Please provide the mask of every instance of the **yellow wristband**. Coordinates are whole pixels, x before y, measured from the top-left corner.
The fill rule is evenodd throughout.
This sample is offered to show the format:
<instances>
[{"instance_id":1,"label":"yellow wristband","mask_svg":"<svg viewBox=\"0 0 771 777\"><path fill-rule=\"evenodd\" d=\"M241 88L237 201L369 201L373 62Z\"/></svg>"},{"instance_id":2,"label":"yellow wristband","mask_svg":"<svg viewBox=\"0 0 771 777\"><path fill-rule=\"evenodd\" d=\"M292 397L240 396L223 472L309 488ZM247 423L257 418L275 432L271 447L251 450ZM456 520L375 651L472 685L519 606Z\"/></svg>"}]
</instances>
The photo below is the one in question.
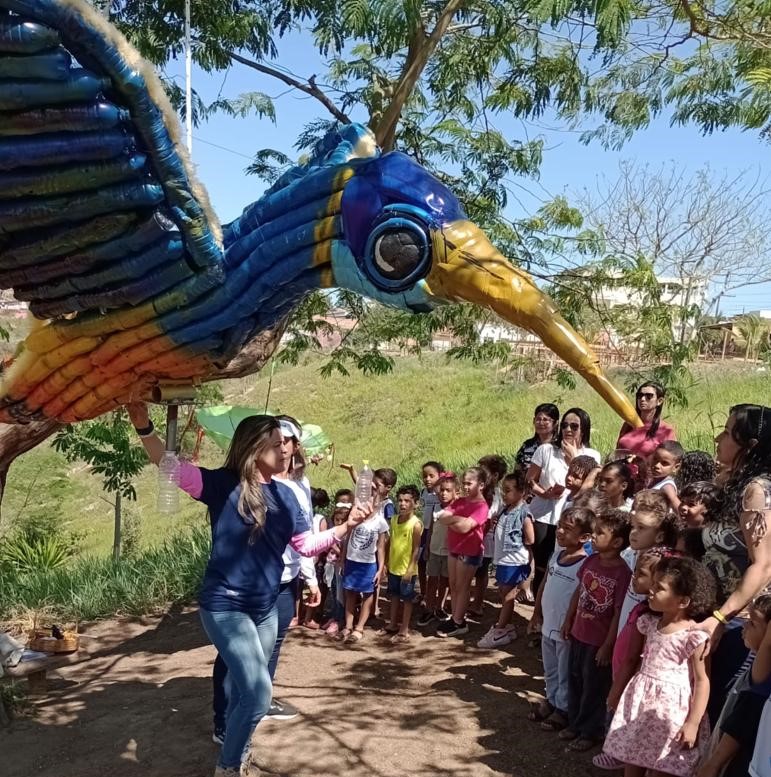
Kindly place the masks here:
<instances>
[{"instance_id":1,"label":"yellow wristband","mask_svg":"<svg viewBox=\"0 0 771 777\"><path fill-rule=\"evenodd\" d=\"M721 624L728 625L728 620L723 614L720 610L714 610L712 614L714 618L718 620Z\"/></svg>"}]
</instances>

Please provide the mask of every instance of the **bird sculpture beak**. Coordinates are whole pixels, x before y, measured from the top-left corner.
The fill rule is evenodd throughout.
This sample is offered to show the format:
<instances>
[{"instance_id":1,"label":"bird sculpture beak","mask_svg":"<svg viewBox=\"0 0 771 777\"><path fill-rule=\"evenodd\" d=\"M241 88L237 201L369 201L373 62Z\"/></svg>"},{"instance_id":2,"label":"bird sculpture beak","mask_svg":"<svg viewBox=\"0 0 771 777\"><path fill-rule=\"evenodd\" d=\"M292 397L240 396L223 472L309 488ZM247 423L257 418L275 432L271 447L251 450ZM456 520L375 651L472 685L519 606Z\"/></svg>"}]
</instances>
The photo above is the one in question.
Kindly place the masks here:
<instances>
[{"instance_id":1,"label":"bird sculpture beak","mask_svg":"<svg viewBox=\"0 0 771 777\"><path fill-rule=\"evenodd\" d=\"M510 263L490 242L484 233L470 221L452 221L434 234L434 262L425 282L431 295L450 301L465 301L489 308L507 322L533 333L553 352L583 377L619 416L634 427L639 427L642 423L629 399L604 375L597 357L587 343L560 314L552 300L536 286L528 274Z\"/></svg>"}]
</instances>

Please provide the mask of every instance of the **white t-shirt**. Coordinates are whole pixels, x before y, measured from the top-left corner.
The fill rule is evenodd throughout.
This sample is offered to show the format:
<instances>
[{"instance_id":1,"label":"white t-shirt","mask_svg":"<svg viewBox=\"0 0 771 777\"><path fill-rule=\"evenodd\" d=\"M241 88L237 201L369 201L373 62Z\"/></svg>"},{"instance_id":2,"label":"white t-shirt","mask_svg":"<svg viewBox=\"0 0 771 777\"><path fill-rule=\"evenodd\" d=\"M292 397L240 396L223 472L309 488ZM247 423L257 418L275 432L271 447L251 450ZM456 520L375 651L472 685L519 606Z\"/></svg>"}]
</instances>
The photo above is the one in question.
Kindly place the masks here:
<instances>
[{"instance_id":1,"label":"white t-shirt","mask_svg":"<svg viewBox=\"0 0 771 777\"><path fill-rule=\"evenodd\" d=\"M541 472L538 482L541 487L547 489L554 485L564 485L568 469L563 450L550 443L538 447L533 456L531 464L538 466ZM539 496L535 496L530 504L530 512L536 522L557 525L562 508L562 504L567 497L567 492L564 492L562 497L557 500L545 499ZM577 450L577 456L591 456L599 465L601 461L601 456L599 452L590 448L583 447Z\"/></svg>"},{"instance_id":2,"label":"white t-shirt","mask_svg":"<svg viewBox=\"0 0 771 777\"><path fill-rule=\"evenodd\" d=\"M377 546L379 535L389 532L389 525L385 518L381 506L371 517L354 528L348 539L346 556L348 560L364 563L374 563L377 558Z\"/></svg>"},{"instance_id":3,"label":"white t-shirt","mask_svg":"<svg viewBox=\"0 0 771 777\"><path fill-rule=\"evenodd\" d=\"M485 533L483 540L483 557L490 558L494 557L495 541L495 529L489 528ZM488 519L491 520L499 514L503 506L502 498L497 487L493 496L492 504L489 509L488 514Z\"/></svg>"},{"instance_id":4,"label":"white t-shirt","mask_svg":"<svg viewBox=\"0 0 771 777\"><path fill-rule=\"evenodd\" d=\"M292 582L301 572L304 580L314 586L318 584L315 569L315 559L311 557L303 557L288 545L283 553L284 568L281 579L281 583ZM274 478L275 481L290 488L294 494L300 506L302 512L309 524L313 525L313 514L309 479L304 475L300 481L289 478Z\"/></svg>"},{"instance_id":5,"label":"white t-shirt","mask_svg":"<svg viewBox=\"0 0 771 777\"><path fill-rule=\"evenodd\" d=\"M646 600L647 594L639 594L634 591L633 586L634 576L630 579L620 613L618 627L618 634L624 628L631 612L638 603ZM628 546L622 551L620 555L632 571L634 571L639 553Z\"/></svg>"},{"instance_id":6,"label":"white t-shirt","mask_svg":"<svg viewBox=\"0 0 771 777\"><path fill-rule=\"evenodd\" d=\"M547 638L554 640L561 641L560 631L565 620L572 596L578 585L578 573L587 556L583 556L571 564L564 565L559 563L559 559L565 552L564 548L558 547L550 559L548 565L541 602L543 618L542 635Z\"/></svg>"},{"instance_id":7,"label":"white t-shirt","mask_svg":"<svg viewBox=\"0 0 771 777\"><path fill-rule=\"evenodd\" d=\"M771 777L771 697L766 702L764 706L758 729L753 757L749 767L749 772L752 777Z\"/></svg>"}]
</instances>

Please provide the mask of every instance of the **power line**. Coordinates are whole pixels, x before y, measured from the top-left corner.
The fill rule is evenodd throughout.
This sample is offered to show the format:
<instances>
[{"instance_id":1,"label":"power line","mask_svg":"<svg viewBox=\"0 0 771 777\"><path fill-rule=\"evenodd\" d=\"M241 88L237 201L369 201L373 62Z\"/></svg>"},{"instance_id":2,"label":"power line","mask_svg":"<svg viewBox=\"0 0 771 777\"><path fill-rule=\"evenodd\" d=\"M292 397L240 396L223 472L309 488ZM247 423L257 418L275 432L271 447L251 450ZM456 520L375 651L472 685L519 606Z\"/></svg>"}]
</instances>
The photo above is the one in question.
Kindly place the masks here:
<instances>
[{"instance_id":1,"label":"power line","mask_svg":"<svg viewBox=\"0 0 771 777\"><path fill-rule=\"evenodd\" d=\"M242 153L233 149L224 146L205 140L197 135L192 136L199 142L216 148L230 153L252 161L253 157Z\"/></svg>"}]
</instances>

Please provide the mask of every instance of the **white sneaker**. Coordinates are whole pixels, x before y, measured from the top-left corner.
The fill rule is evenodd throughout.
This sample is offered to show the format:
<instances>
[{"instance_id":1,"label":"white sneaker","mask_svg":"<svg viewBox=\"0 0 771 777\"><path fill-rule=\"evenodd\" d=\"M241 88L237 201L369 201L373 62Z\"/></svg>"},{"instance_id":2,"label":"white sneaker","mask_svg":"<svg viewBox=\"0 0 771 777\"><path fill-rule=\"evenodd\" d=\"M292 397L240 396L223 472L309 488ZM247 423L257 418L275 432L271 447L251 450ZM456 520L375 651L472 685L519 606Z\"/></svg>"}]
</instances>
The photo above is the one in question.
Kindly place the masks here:
<instances>
[{"instance_id":1,"label":"white sneaker","mask_svg":"<svg viewBox=\"0 0 771 777\"><path fill-rule=\"evenodd\" d=\"M508 630L501 630L495 627L491 627L489 631L481 638L477 644L478 648L491 649L507 645L512 642L514 638Z\"/></svg>"}]
</instances>

